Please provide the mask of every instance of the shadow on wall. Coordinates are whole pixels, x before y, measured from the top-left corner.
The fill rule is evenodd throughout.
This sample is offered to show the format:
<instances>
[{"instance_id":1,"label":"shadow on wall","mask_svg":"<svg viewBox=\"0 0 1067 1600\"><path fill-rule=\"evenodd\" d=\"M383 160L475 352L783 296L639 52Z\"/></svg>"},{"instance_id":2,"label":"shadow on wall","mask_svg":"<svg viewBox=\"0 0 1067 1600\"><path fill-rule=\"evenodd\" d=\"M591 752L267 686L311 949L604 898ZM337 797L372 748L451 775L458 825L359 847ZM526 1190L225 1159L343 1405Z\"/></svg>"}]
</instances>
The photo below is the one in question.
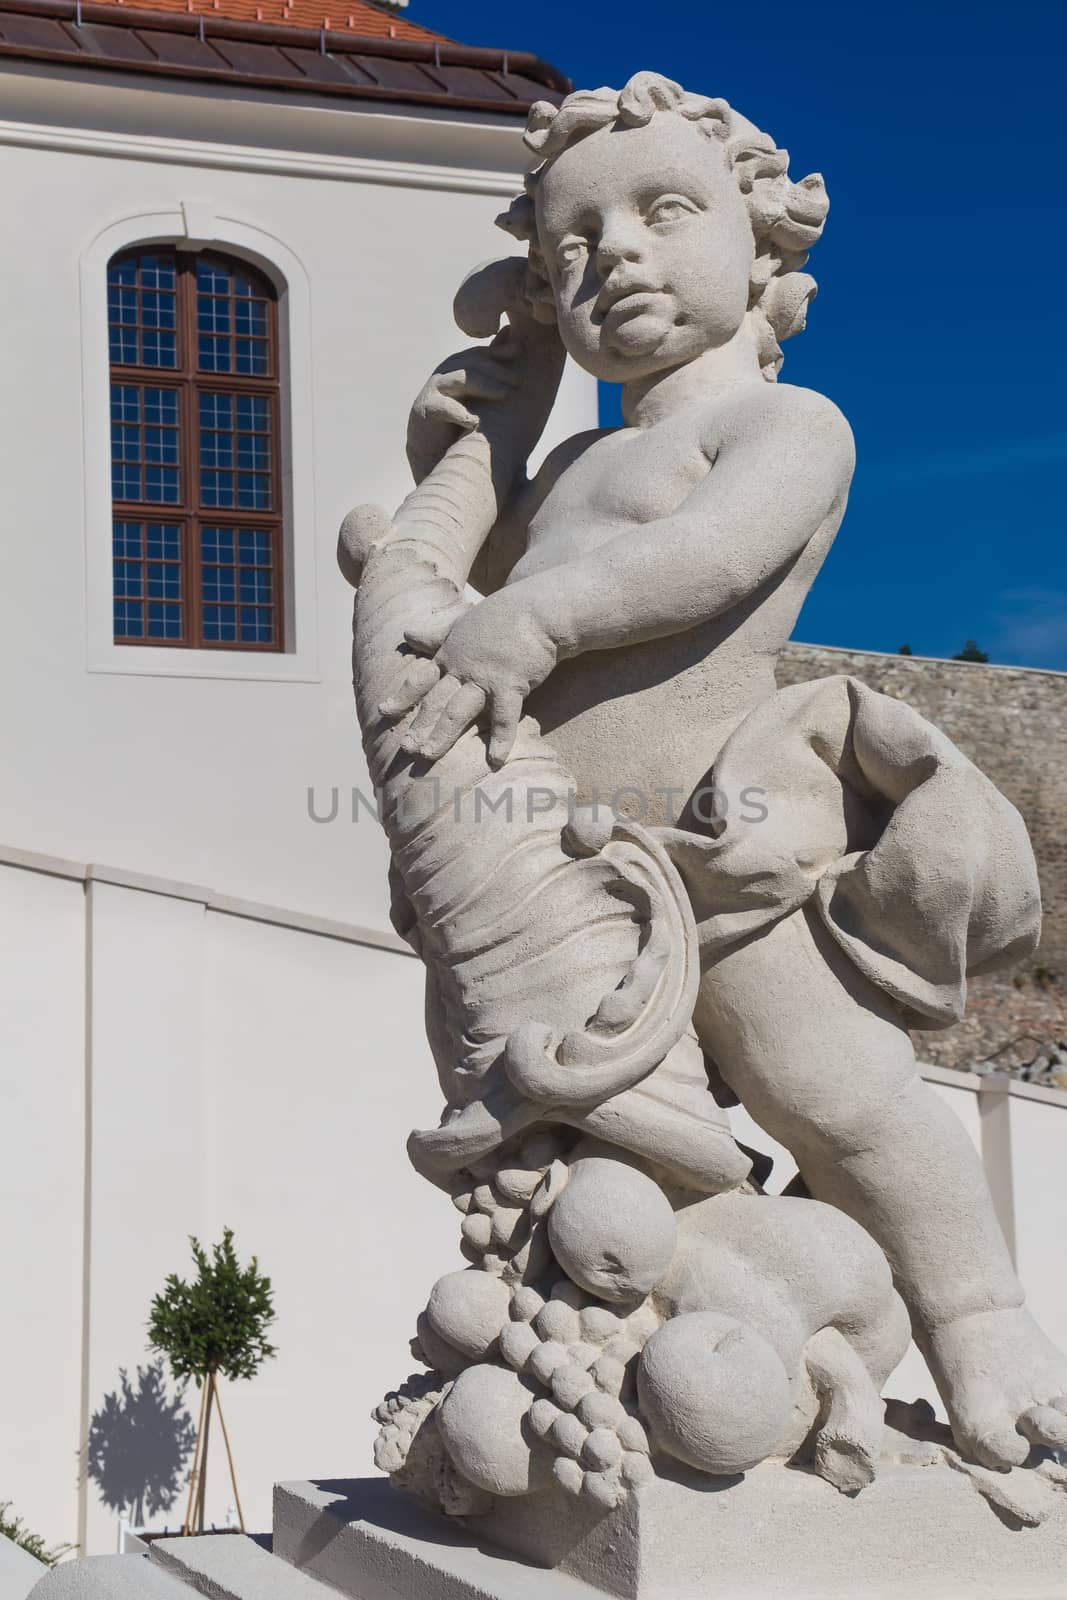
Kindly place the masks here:
<instances>
[{"instance_id":1,"label":"shadow on wall","mask_svg":"<svg viewBox=\"0 0 1067 1600\"><path fill-rule=\"evenodd\" d=\"M184 1405L184 1387L171 1397L167 1392L162 1359L137 1369L135 1385L120 1368L118 1390L108 1394L90 1421L86 1458L88 1479L95 1484L106 1507L140 1526L172 1508L188 1480L185 1466L193 1451L195 1436L194 1422Z\"/></svg>"}]
</instances>

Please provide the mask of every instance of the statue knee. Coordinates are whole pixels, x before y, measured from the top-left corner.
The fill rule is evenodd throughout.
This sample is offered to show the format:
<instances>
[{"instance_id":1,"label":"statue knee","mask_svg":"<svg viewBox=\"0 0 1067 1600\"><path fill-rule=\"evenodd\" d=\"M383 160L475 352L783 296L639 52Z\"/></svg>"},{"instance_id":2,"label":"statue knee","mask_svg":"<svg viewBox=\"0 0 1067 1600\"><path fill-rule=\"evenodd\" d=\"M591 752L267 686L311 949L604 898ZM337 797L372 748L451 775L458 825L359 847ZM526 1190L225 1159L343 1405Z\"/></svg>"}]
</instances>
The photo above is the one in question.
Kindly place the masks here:
<instances>
[{"instance_id":1,"label":"statue knee","mask_svg":"<svg viewBox=\"0 0 1067 1600\"><path fill-rule=\"evenodd\" d=\"M916 1091L921 1092L922 1084L915 1069L900 1071L896 1065L851 1062L843 1066L825 1057L817 1064L796 1072L791 1063L769 1071L735 1073L730 1081L748 1112L766 1132L788 1148L799 1160L805 1155L836 1161L877 1146L888 1137Z\"/></svg>"}]
</instances>

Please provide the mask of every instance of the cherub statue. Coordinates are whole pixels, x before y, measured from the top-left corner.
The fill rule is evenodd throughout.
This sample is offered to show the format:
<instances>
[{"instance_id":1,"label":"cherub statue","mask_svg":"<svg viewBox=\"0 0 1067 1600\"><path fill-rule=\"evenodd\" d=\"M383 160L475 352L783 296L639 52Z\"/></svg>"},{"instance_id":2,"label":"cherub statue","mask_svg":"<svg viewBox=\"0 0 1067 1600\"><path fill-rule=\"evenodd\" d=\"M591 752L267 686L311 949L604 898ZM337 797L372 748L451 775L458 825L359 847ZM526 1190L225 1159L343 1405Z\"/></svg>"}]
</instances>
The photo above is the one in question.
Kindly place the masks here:
<instances>
[{"instance_id":1,"label":"cherub statue","mask_svg":"<svg viewBox=\"0 0 1067 1600\"><path fill-rule=\"evenodd\" d=\"M431 1369L379 1410L381 1466L459 1515L535 1490L554 1450L556 1483L609 1509L647 1479L658 1452L716 1474L796 1455L846 1492L871 1482L883 1444L879 1390L913 1330L943 1396L961 1462L1002 1473L1067 1444L1067 1363L1028 1315L976 1156L961 1125L921 1082L908 1030L957 1020L969 975L1021 956L1038 941L1038 883L1022 818L952 744L908 707L843 676L777 691L773 666L843 517L855 457L848 425L828 399L778 382L782 340L800 331L815 284L802 269L828 214L822 178L789 181L787 154L727 105L645 73L625 85L534 107L525 137L538 165L502 223L529 251L471 276L455 302L459 326L489 343L443 362L415 402L407 446L417 486L394 517L363 506L342 527L341 565L357 588L354 658L358 714L394 857L395 921L427 962L427 1025L447 1104L441 1127L411 1137L411 1159L459 1205L469 1270L440 1279L419 1326L416 1354ZM577 434L526 475L566 358L622 388L623 427ZM730 1095L795 1156L808 1199L762 1196L724 1122Z\"/></svg>"},{"instance_id":2,"label":"cherub statue","mask_svg":"<svg viewBox=\"0 0 1067 1600\"><path fill-rule=\"evenodd\" d=\"M343 564L356 582L374 550L415 551L429 596L385 696L384 725L373 717L381 680L367 672L361 712L372 767L449 775L464 748L499 773L528 768L548 747L577 785L570 816L554 824L585 858L612 847L597 807L637 814L624 848L664 854L658 883L681 883L697 950L686 1018L625 1080L590 1090L553 1118L566 1073L533 1067L530 1039L499 1065L500 1022L465 1023L465 1066L441 1069L451 1110L419 1150L475 1174L457 1202L468 1208L480 1161L541 1120L636 1151L656 1178L702 1185L664 1140L644 1148L629 1090L643 1076L649 1089L698 1043L710 1071L795 1158L810 1196L845 1213L880 1245L947 1408L959 1451L995 1471L1023 1464L1034 1446L1067 1447L1067 1363L1028 1315L976 1155L956 1118L921 1082L908 1028L948 1026L962 1012L968 975L1017 958L1035 945L1040 911L1032 853L1019 815L948 740L905 705L844 677L777 691L773 667L843 518L855 457L848 423L821 394L778 383L782 342L800 330L816 284L802 271L829 207L821 177L790 181L787 154L721 100L700 97L645 72L620 91L602 89L534 107L525 140L539 163L501 224L529 246L518 310L493 342L451 358L430 379L413 408L407 445L418 487L393 521L355 513L343 536ZM582 433L553 450L531 480L524 468L551 407L564 352L595 377L622 385L623 427ZM446 882L456 855L419 846L394 806L400 925L427 945L448 920L426 914L425 884ZM453 571L442 574L439 539L456 539L478 496L484 524ZM680 1257L660 1286L659 1320L696 1305L676 1288ZM403 588L399 567L374 615L395 620ZM448 975L431 992L430 1021L449 1014ZM508 970L534 984L534 959L524 948ZM653 989L638 961L620 990ZM459 1151L479 1117L496 1130ZM465 566L484 599L464 603ZM477 1249L497 1249L489 1220ZM440 1066L456 1045L434 1043ZM717 1230L711 1199L704 1234ZM424 1347L443 1343L427 1324Z\"/></svg>"}]
</instances>

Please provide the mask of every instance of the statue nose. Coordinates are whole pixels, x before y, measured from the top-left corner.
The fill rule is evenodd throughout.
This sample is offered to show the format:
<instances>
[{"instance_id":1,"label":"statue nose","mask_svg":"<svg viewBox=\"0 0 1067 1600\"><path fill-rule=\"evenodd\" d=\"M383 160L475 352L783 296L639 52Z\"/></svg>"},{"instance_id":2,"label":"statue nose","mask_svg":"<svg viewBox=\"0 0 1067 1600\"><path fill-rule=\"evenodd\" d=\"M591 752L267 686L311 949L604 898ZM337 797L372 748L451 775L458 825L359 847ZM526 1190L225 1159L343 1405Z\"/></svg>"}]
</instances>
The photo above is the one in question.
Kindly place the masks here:
<instances>
[{"instance_id":1,"label":"statue nose","mask_svg":"<svg viewBox=\"0 0 1067 1600\"><path fill-rule=\"evenodd\" d=\"M635 242L627 240L620 236L604 236L599 242L596 254L597 265L602 277L606 278L615 267L623 262L633 262L640 259L640 251Z\"/></svg>"}]
</instances>

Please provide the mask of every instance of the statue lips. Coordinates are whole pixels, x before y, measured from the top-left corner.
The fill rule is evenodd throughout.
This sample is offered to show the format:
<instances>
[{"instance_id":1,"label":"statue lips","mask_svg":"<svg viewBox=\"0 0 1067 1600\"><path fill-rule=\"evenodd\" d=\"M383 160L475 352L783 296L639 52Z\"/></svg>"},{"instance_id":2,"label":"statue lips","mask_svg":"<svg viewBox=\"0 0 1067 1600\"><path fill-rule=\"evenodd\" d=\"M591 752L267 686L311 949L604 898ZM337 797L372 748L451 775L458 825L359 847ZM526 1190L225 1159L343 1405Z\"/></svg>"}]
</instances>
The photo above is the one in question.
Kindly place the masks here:
<instances>
[{"instance_id":1,"label":"statue lips","mask_svg":"<svg viewBox=\"0 0 1067 1600\"><path fill-rule=\"evenodd\" d=\"M629 284L618 287L609 297L602 293L597 302L598 321L606 322L610 316L616 325L639 316L652 309L653 302L662 294L663 290L639 284Z\"/></svg>"}]
</instances>

